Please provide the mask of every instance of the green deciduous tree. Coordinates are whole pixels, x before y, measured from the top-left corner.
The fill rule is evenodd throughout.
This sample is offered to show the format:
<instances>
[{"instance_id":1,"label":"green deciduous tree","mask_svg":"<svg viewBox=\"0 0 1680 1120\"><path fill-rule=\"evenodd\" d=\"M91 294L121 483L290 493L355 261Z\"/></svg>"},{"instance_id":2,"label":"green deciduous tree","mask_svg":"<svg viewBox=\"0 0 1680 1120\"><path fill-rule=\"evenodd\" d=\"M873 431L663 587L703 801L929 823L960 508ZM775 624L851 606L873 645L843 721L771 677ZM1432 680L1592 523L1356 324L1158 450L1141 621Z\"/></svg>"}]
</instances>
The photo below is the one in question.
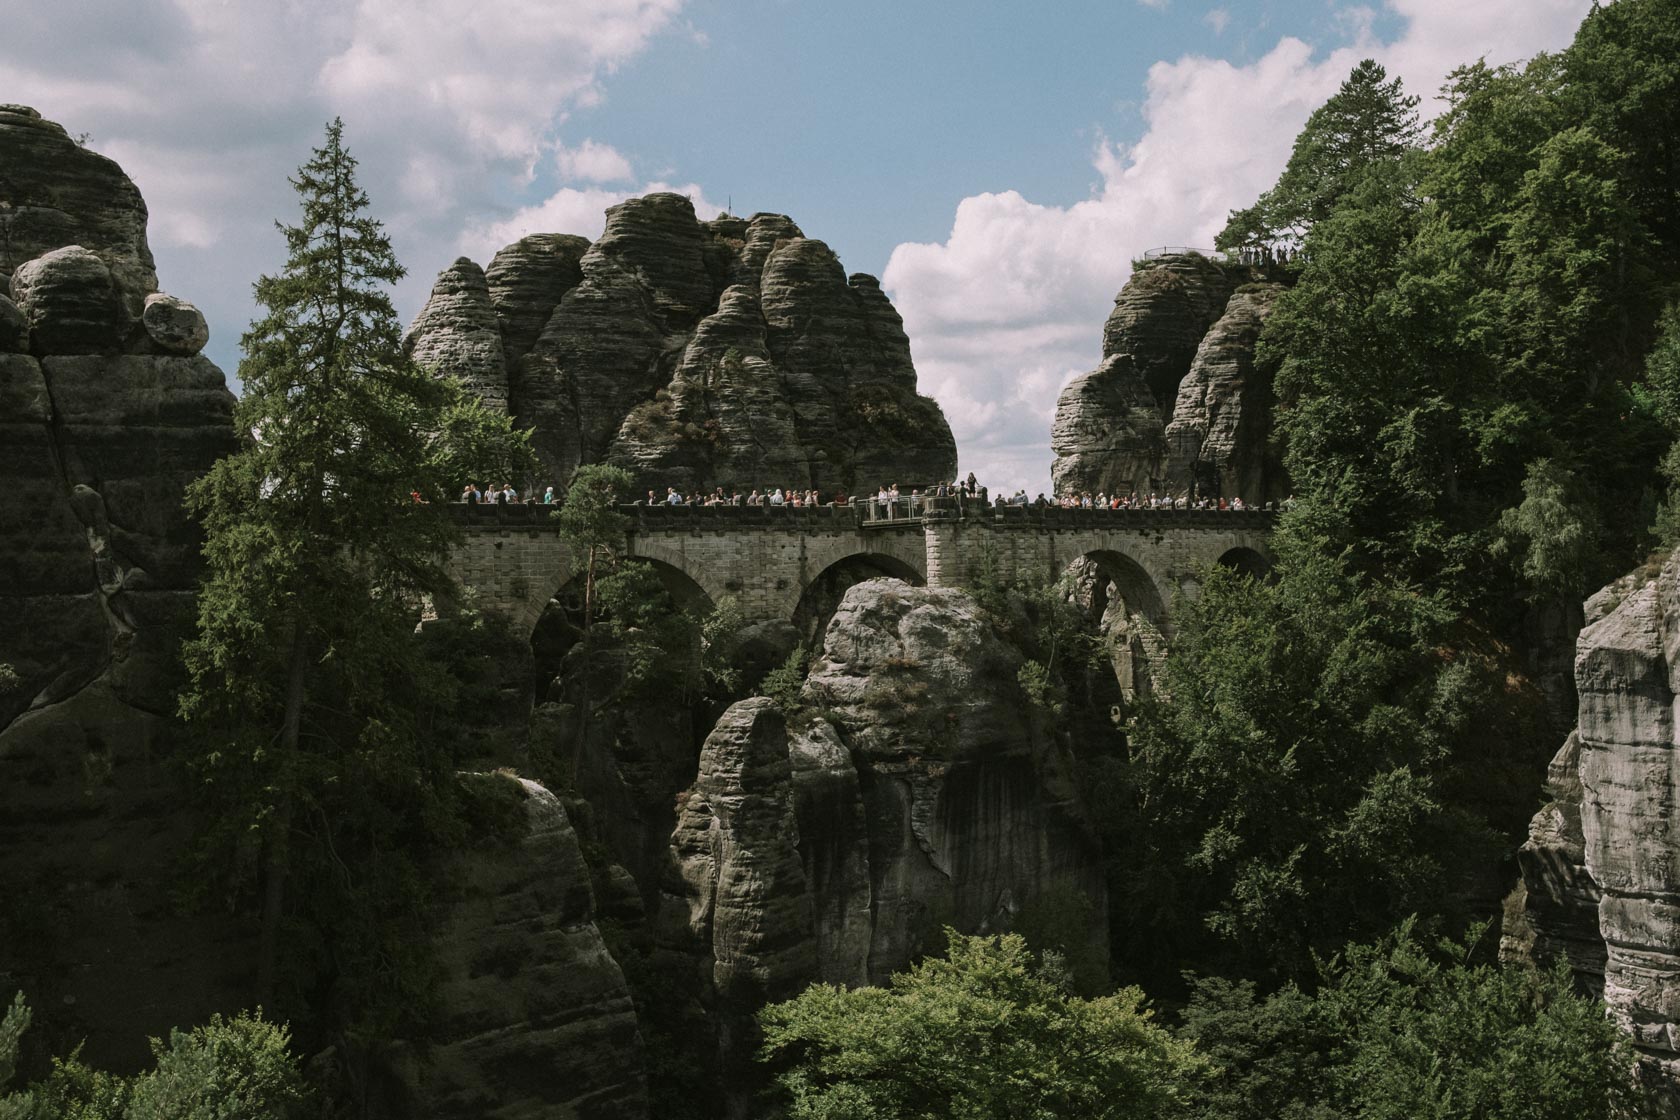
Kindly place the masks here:
<instances>
[{"instance_id":1,"label":"green deciduous tree","mask_svg":"<svg viewBox=\"0 0 1680 1120\"><path fill-rule=\"evenodd\" d=\"M168 1040L152 1039L153 1069L128 1078L91 1068L80 1060L79 1049L66 1058L55 1058L51 1075L21 1091L0 1095L0 1120L298 1120L309 1113L313 1100L290 1049L290 1034L287 1027L264 1020L261 1014L242 1013L229 1019L214 1015L209 1023L188 1031L172 1029ZM10 1077L5 1064L15 1057L17 1041L30 1019L20 993L0 1028L0 1090Z\"/></svg>"},{"instance_id":2,"label":"green deciduous tree","mask_svg":"<svg viewBox=\"0 0 1680 1120\"><path fill-rule=\"evenodd\" d=\"M597 463L581 466L573 476L560 509L552 516L560 533L583 557L584 572L583 625L586 630L592 625L596 609L596 587L599 576L615 568L624 551L629 519L616 510L633 479L629 472L614 465Z\"/></svg>"},{"instance_id":3,"label":"green deciduous tree","mask_svg":"<svg viewBox=\"0 0 1680 1120\"><path fill-rule=\"evenodd\" d=\"M887 988L844 989L818 984L792 1000L762 1010L766 1060L783 1066L778 1081L796 1120L990 1120L997 1117L1050 1120L1068 1117L1142 1119L1175 1116L1202 1064L1191 1049L1151 1022L1140 991L1131 988L1096 1000L1077 997L1037 965L1022 936L966 937L951 931L947 958L927 960L895 976Z\"/></svg>"},{"instance_id":4,"label":"green deciduous tree","mask_svg":"<svg viewBox=\"0 0 1680 1120\"><path fill-rule=\"evenodd\" d=\"M412 636L420 605L450 587L442 562L454 532L441 504L454 495L462 453L520 455L522 443L507 423L406 358L386 287L403 275L381 225L370 216L337 120L318 149L292 180L303 209L298 225L280 225L290 255L283 269L254 286L262 314L243 338L242 396L235 417L248 439L189 490L189 504L206 529L207 577L200 594L198 634L184 649L190 680L179 705L203 745L194 763L214 819L203 850L216 881L235 893L255 884L262 899L257 991L266 1002L275 995L283 940L294 961L313 958L308 974L290 977L294 989L334 976L361 991L350 1003L368 1008L372 990L393 984L413 939L385 936L371 909L384 905L410 915L414 904L381 898L377 883L397 894L412 887L403 858L377 859L370 854L437 831L451 768L416 735L409 697L427 682Z\"/></svg>"},{"instance_id":5,"label":"green deciduous tree","mask_svg":"<svg viewBox=\"0 0 1680 1120\"><path fill-rule=\"evenodd\" d=\"M581 562L582 600L569 625L574 627L575 644L566 656L571 669L572 695L583 711L582 738L594 716L629 703L692 703L707 698L719 699L732 695L742 682L736 657L743 618L734 600L727 597L715 604L677 599L653 565L628 555L626 535L632 522L617 506L633 479L625 469L605 463L580 466L552 520Z\"/></svg>"},{"instance_id":6,"label":"green deciduous tree","mask_svg":"<svg viewBox=\"0 0 1680 1120\"><path fill-rule=\"evenodd\" d=\"M1261 1000L1251 984L1209 979L1199 981L1184 1017L1183 1034L1218 1064L1217 1074L1193 1087L1194 1098L1184 1115L1199 1120L1479 1120L1490 1117L1523 1117L1535 1120L1602 1120L1649 1115L1650 1101L1633 1086L1629 1046L1595 999L1575 993L1565 965L1543 972L1524 967L1503 968L1474 960L1479 929L1460 943L1425 938L1409 920L1379 940L1352 946L1323 964L1308 990L1291 985Z\"/></svg>"},{"instance_id":7,"label":"green deciduous tree","mask_svg":"<svg viewBox=\"0 0 1680 1120\"><path fill-rule=\"evenodd\" d=\"M1409 912L1446 906L1454 869L1498 850L1487 818L1497 807L1471 803L1462 786L1473 775L1508 771L1510 743L1491 729L1524 722L1510 717L1504 669L1483 650L1464 648L1448 659L1441 654L1455 628L1451 611L1411 590L1357 574L1296 525L1279 535L1279 579L1270 583L1218 569L1209 572L1196 599L1178 603L1172 649L1160 674L1161 693L1145 702L1131 728L1129 835L1115 855L1117 960L1171 974L1191 961L1218 962L1242 975L1310 975L1314 953L1330 953L1351 938L1374 936Z\"/></svg>"}]
</instances>

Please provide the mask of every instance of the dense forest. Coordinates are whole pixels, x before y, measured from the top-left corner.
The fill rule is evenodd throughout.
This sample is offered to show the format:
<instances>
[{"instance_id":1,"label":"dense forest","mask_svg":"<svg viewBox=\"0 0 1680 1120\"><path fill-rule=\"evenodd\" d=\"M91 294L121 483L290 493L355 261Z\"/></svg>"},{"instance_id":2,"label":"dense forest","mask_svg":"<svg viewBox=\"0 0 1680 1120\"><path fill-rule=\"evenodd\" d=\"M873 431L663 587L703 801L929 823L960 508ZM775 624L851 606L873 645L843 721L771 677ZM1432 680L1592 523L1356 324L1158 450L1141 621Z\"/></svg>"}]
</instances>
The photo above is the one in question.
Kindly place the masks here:
<instances>
[{"instance_id":1,"label":"dense forest","mask_svg":"<svg viewBox=\"0 0 1680 1120\"><path fill-rule=\"evenodd\" d=\"M1425 123L1418 96L1366 61L1308 121L1276 186L1229 218L1218 248L1274 256L1287 286L1260 342L1275 388L1276 435L1294 490L1265 575L1208 570L1198 596L1174 603L1172 644L1143 689L1121 691L1099 609L1072 582L1030 587L983 579L973 595L999 637L1021 653L1020 693L1074 760L1108 882L1105 953L1077 937L1079 899L1035 911L1006 934L949 936L885 987L815 986L756 1012L756 1115L803 1117L1585 1118L1657 1114L1659 1092L1636 1082L1628 1044L1568 971L1497 961L1499 906L1549 759L1574 715L1567 663L1586 594L1680 542L1680 4L1622 0L1592 11L1569 49L1514 65L1472 61L1446 78L1441 113ZM524 433L405 357L385 288L402 273L360 193L337 124L294 182L304 203L285 271L257 284L266 315L245 335L240 430L258 433L192 490L209 564L179 712L201 828L182 869L182 905L240 910L261 925L253 1010L154 1042L155 1068L127 1078L90 1069L63 1040L36 1038L21 995L0 1024L1 1119L357 1115L355 1064L387 1037L423 1037L433 1015L427 862L454 847L497 844L519 814L501 793L459 775L499 756L492 710L515 639L451 593L438 559L454 530L441 512L468 462L516 477L531 455ZM558 528L588 559L587 574L538 626L534 691L579 736L606 734L654 706L701 737L729 701L763 694L797 721L810 648L756 661L728 604L694 610L622 554L624 472L595 464L572 480ZM669 953L630 927L607 933L637 1002L658 1116L715 1116L723 1105L673 1006L683 987ZM577 753L532 750L527 773L570 801L593 876L607 890L602 828L577 801ZM305 1078L302 1057L331 1046L350 1075ZM449 617L416 630L417 601Z\"/></svg>"}]
</instances>

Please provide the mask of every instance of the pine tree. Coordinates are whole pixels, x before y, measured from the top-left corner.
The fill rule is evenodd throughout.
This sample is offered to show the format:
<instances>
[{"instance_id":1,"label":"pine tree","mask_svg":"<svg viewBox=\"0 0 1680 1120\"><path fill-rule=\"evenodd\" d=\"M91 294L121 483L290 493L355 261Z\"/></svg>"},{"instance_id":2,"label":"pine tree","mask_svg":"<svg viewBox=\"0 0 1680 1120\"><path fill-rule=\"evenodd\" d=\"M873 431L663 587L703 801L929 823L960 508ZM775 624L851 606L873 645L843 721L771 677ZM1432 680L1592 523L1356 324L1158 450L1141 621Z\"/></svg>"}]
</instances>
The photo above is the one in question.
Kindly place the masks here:
<instances>
[{"instance_id":1,"label":"pine tree","mask_svg":"<svg viewBox=\"0 0 1680 1120\"><path fill-rule=\"evenodd\" d=\"M1323 220L1371 167L1396 160L1419 144L1418 97L1405 94L1399 77L1388 81L1385 69L1369 58L1357 64L1336 94L1314 112L1297 138L1289 160L1277 183L1250 208L1233 212L1216 242L1219 248L1265 247L1280 243L1299 244L1316 222Z\"/></svg>"},{"instance_id":2,"label":"pine tree","mask_svg":"<svg viewBox=\"0 0 1680 1120\"><path fill-rule=\"evenodd\" d=\"M198 634L184 649L190 680L180 706L204 742L197 764L215 818L204 848L240 887L260 886L261 916L257 994L264 1003L274 998L282 922L300 917L318 943L323 919L308 910L343 906L355 895L354 838L413 826L450 778L448 762L427 756L407 702L421 670L412 636L419 602L450 587L443 563L453 531L442 505L459 482L459 446L517 457L527 453L505 418L488 413L450 380L437 378L408 359L386 287L404 275L381 224L370 215L337 119L320 147L291 181L302 202L301 222L279 226L290 253L284 269L254 285L263 312L244 336L237 423L248 439L189 490L188 502L206 529L207 578L200 593ZM295 871L318 860L345 882L336 902L294 906L287 887Z\"/></svg>"}]
</instances>

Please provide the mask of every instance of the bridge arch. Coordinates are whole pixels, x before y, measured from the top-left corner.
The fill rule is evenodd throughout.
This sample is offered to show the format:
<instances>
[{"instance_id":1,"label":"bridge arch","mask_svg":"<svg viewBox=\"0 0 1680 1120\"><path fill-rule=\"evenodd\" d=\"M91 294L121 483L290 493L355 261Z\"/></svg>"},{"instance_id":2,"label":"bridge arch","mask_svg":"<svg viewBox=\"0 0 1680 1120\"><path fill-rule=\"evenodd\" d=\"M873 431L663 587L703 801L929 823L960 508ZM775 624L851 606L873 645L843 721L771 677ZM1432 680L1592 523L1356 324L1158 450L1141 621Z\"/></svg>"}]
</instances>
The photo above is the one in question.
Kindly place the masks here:
<instances>
[{"instance_id":1,"label":"bridge arch","mask_svg":"<svg viewBox=\"0 0 1680 1120\"><path fill-rule=\"evenodd\" d=\"M527 632L532 658L538 699L545 697L549 685L558 675L566 655L581 637L583 594L586 573L581 563L574 566L565 579L549 594ZM651 570L677 609L703 613L715 606L715 600L684 570L645 555L625 558L623 564L640 565Z\"/></svg>"},{"instance_id":2,"label":"bridge arch","mask_svg":"<svg viewBox=\"0 0 1680 1120\"><path fill-rule=\"evenodd\" d=\"M720 565L691 557L686 549L642 533L632 540L630 554L633 558L654 563L661 574L662 582L670 580L681 586L684 580L687 586L702 593L710 604L714 605L732 593L727 582L728 575Z\"/></svg>"},{"instance_id":3,"label":"bridge arch","mask_svg":"<svg viewBox=\"0 0 1680 1120\"><path fill-rule=\"evenodd\" d=\"M1167 622L1169 599L1162 592L1154 576L1140 563L1123 552L1107 548L1096 548L1082 553L1069 564L1069 568L1082 562L1090 566L1096 576L1092 609L1099 616L1111 605L1113 596L1118 596L1128 613L1141 615L1158 628L1164 628Z\"/></svg>"},{"instance_id":4,"label":"bridge arch","mask_svg":"<svg viewBox=\"0 0 1680 1120\"><path fill-rule=\"evenodd\" d=\"M859 551L837 558L805 582L790 618L801 640L809 642L820 637L845 594L852 586L870 579L885 577L896 578L916 586L926 584L924 572L902 558L885 551Z\"/></svg>"},{"instance_id":5,"label":"bridge arch","mask_svg":"<svg viewBox=\"0 0 1680 1120\"><path fill-rule=\"evenodd\" d=\"M1271 559L1265 554L1254 548L1240 545L1229 549L1219 556L1216 561L1217 565L1257 579L1263 579L1271 575L1273 565Z\"/></svg>"}]
</instances>

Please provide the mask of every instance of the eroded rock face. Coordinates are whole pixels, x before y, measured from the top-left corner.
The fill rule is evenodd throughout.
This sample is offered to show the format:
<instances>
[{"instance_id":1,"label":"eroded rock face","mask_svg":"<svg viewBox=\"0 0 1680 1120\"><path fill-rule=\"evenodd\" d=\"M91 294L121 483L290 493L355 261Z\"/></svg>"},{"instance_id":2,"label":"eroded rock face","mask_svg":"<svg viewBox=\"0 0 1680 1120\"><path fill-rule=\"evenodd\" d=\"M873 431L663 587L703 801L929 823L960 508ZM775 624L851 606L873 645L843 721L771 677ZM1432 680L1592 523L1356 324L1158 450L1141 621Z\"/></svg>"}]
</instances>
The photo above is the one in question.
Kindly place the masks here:
<instances>
[{"instance_id":1,"label":"eroded rock face","mask_svg":"<svg viewBox=\"0 0 1680 1120\"><path fill-rule=\"evenodd\" d=\"M485 272L491 298L501 330L505 360L511 368L531 350L564 294L582 280L581 259L590 246L586 238L560 234L532 234L502 249L494 257Z\"/></svg>"},{"instance_id":2,"label":"eroded rock face","mask_svg":"<svg viewBox=\"0 0 1680 1120\"><path fill-rule=\"evenodd\" d=\"M1674 1085L1680 1084L1680 809L1671 793L1680 780L1674 704L1680 687L1680 556L1677 552L1658 571L1619 581L1588 601L1575 663L1579 708L1577 729L1552 763L1549 785L1553 800L1535 816L1522 856L1523 929L1530 934L1534 955L1565 954L1588 989L1600 986L1613 1016L1630 1033L1644 1065ZM1520 936L1506 950L1523 951Z\"/></svg>"},{"instance_id":3,"label":"eroded rock face","mask_svg":"<svg viewBox=\"0 0 1680 1120\"><path fill-rule=\"evenodd\" d=\"M788 487L855 490L887 484L919 485L955 475L955 448L946 423L934 402L919 395L902 322L872 276L846 276L834 254L783 215L723 216L702 224L682 195L654 194L612 207L599 241L545 234L529 236L499 252L487 271L489 301L502 342L499 379L480 298L473 294L473 315L458 313L467 262L459 261L440 276L432 301L410 329L411 344L494 398L505 381L508 411L533 434L549 482L562 483L579 464L609 459L637 474L637 488Z\"/></svg>"},{"instance_id":4,"label":"eroded rock face","mask_svg":"<svg viewBox=\"0 0 1680 1120\"><path fill-rule=\"evenodd\" d=\"M852 984L883 982L924 950L936 946L944 923L969 932L1008 928L1047 894L1082 896L1092 904L1086 942L1102 951L1106 905L1099 855L1077 804L1071 760L1044 731L1016 684L1021 654L997 638L989 622L967 593L880 579L859 584L846 594L826 634L800 697L809 714L792 740L802 852L810 881L823 884L815 905L819 969L823 980Z\"/></svg>"},{"instance_id":5,"label":"eroded rock face","mask_svg":"<svg viewBox=\"0 0 1680 1120\"><path fill-rule=\"evenodd\" d=\"M710 928L713 960L753 959L766 986L814 967L816 979L845 984L880 983L938 941L944 923L966 931L1006 929L1048 893L1083 895L1093 906L1089 928L1079 932L1097 947L1104 943L1104 888L1096 846L1084 827L1072 780L1072 762L1047 735L1018 690L1019 653L1001 641L967 593L877 578L850 588L826 631L821 657L813 664L789 731L764 699L737 704L714 731L672 842L691 930ZM729 868L728 844L746 844L753 855L740 869ZM731 883L748 885L727 902ZM799 942L798 931L815 947L812 955Z\"/></svg>"},{"instance_id":6,"label":"eroded rock face","mask_svg":"<svg viewBox=\"0 0 1680 1120\"><path fill-rule=\"evenodd\" d=\"M445 370L461 378L467 387L479 395L492 410L507 412L507 371L500 327L484 270L467 258L459 258L438 276L429 299L404 337L404 349L423 368Z\"/></svg>"},{"instance_id":7,"label":"eroded rock face","mask_svg":"<svg viewBox=\"0 0 1680 1120\"><path fill-rule=\"evenodd\" d=\"M1073 380L1061 393L1052 430L1053 480L1057 493L1143 494L1154 491L1244 498L1253 502L1282 496L1288 487L1270 446L1271 370L1256 366L1255 349L1260 330L1281 287L1273 283L1250 283L1252 271L1187 252L1144 262L1119 293L1103 332L1103 359L1098 368Z\"/></svg>"},{"instance_id":8,"label":"eroded rock face","mask_svg":"<svg viewBox=\"0 0 1680 1120\"><path fill-rule=\"evenodd\" d=\"M99 256L110 270L130 321L139 316L145 295L157 289L157 276L146 238L147 209L136 187L115 162L80 145L59 124L43 119L35 109L16 105L0 105L0 199L7 204L0 207L0 273L12 273L21 265L59 247L80 244Z\"/></svg>"},{"instance_id":9,"label":"eroded rock face","mask_svg":"<svg viewBox=\"0 0 1680 1120\"><path fill-rule=\"evenodd\" d=\"M113 352L119 348L129 328L109 266L98 256L78 244L53 250L18 266L11 279L11 296L24 318L30 337L30 350L37 354L93 354Z\"/></svg>"},{"instance_id":10,"label":"eroded rock face","mask_svg":"<svg viewBox=\"0 0 1680 1120\"><path fill-rule=\"evenodd\" d=\"M250 947L222 923L181 918L171 907L173 857L188 842L176 772L167 760L167 721L178 682L177 644L192 626L201 539L182 508L183 489L235 446L231 395L220 370L200 355L202 318L186 304L157 296L140 197L115 164L78 146L57 126L14 107L0 109L0 270L11 272L9 300L0 300L0 660L17 679L0 693L0 896L8 900L0 935L0 972L17 977L54 1028L87 1041L86 1057L121 1067L143 1062L146 1036L240 1006L235 985L248 973Z\"/></svg>"},{"instance_id":11,"label":"eroded rock face","mask_svg":"<svg viewBox=\"0 0 1680 1120\"><path fill-rule=\"evenodd\" d=\"M1283 470L1276 451L1271 445L1272 367L1257 362L1256 347L1265 321L1283 288L1277 284L1246 284L1229 298L1223 313L1202 338L1189 371L1179 385L1172 418L1166 429L1168 489L1257 500L1269 499Z\"/></svg>"},{"instance_id":12,"label":"eroded rock face","mask_svg":"<svg viewBox=\"0 0 1680 1120\"><path fill-rule=\"evenodd\" d=\"M507 792L522 801L524 830L512 843L493 839L456 854L440 876L451 892L439 916L435 941L439 1019L423 1053L398 1046L386 1059L409 1096L399 1114L448 1120L498 1116L583 1116L605 1120L643 1120L648 1109L642 1042L625 979L595 924L595 901L577 836L556 796L534 782L497 775L475 775L467 780L511 787Z\"/></svg>"},{"instance_id":13,"label":"eroded rock face","mask_svg":"<svg viewBox=\"0 0 1680 1120\"><path fill-rule=\"evenodd\" d=\"M661 915L666 943L697 956L710 993L723 1084L751 1088L752 1010L768 999L785 998L813 980L847 985L880 984L923 953L941 948L944 925L968 932L1010 930L1052 904L1074 914L1088 901L1081 927L1061 932L1071 944L1106 959L1106 894L1097 845L1085 826L1074 788L1072 762L1035 717L1016 683L1022 656L996 636L990 623L967 593L876 578L849 589L833 619L790 719L763 697L731 707L707 738L695 783L682 799Z\"/></svg>"},{"instance_id":14,"label":"eroded rock face","mask_svg":"<svg viewBox=\"0 0 1680 1120\"><path fill-rule=\"evenodd\" d=\"M189 356L199 353L209 340L208 326L203 315L193 304L163 293L155 293L146 297L142 313L142 321L147 333L158 349L165 353L181 356Z\"/></svg>"}]
</instances>

